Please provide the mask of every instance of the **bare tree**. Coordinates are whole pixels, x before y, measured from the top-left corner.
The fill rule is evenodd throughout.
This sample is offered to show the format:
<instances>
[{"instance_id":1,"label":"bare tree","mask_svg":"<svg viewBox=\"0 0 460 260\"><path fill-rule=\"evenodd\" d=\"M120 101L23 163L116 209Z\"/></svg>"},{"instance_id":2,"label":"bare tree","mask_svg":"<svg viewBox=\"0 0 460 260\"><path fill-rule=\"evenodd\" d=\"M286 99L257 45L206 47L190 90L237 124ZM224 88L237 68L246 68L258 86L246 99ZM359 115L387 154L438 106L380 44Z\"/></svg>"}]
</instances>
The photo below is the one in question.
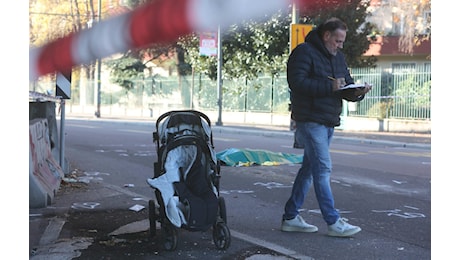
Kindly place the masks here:
<instances>
[{"instance_id":1,"label":"bare tree","mask_svg":"<svg viewBox=\"0 0 460 260\"><path fill-rule=\"evenodd\" d=\"M406 53L412 54L414 46L420 45L422 41L430 39L431 35L431 0L392 0L392 2L396 2L395 9L399 15L399 19L401 19L402 29L403 33L400 35L399 44L399 49Z\"/></svg>"}]
</instances>

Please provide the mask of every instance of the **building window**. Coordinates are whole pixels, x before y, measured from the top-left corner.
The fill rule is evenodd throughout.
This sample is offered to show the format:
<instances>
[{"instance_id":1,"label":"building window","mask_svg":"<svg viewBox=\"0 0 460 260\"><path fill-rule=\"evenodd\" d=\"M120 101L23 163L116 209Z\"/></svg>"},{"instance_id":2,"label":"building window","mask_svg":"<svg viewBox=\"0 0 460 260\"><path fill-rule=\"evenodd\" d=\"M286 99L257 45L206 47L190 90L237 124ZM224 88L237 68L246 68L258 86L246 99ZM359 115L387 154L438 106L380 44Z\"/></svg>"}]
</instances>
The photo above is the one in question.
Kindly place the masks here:
<instances>
[{"instance_id":1,"label":"building window","mask_svg":"<svg viewBox=\"0 0 460 260\"><path fill-rule=\"evenodd\" d=\"M393 35L401 35L403 34L404 26L404 17L398 12L392 14L392 29L391 31Z\"/></svg>"},{"instance_id":2,"label":"building window","mask_svg":"<svg viewBox=\"0 0 460 260\"><path fill-rule=\"evenodd\" d=\"M422 14L424 15L418 19L417 20L417 25L416 27L419 33L425 35L430 33L431 31L431 11L426 11Z\"/></svg>"},{"instance_id":3,"label":"building window","mask_svg":"<svg viewBox=\"0 0 460 260\"><path fill-rule=\"evenodd\" d=\"M427 71L431 71L431 63L424 63L424 70Z\"/></svg>"}]
</instances>

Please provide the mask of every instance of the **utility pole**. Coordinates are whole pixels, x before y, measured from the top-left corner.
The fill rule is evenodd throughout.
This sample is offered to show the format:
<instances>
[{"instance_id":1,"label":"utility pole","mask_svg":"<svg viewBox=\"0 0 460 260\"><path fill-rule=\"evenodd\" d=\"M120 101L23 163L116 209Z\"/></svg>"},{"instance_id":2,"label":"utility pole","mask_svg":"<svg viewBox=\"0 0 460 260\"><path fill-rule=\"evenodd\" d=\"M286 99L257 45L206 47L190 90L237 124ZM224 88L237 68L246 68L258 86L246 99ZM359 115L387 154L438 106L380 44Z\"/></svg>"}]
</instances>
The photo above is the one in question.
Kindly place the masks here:
<instances>
[{"instance_id":1,"label":"utility pole","mask_svg":"<svg viewBox=\"0 0 460 260\"><path fill-rule=\"evenodd\" d=\"M101 100L101 58L99 58L95 61L97 62L96 73L97 74L96 79L96 91L97 89L96 97L97 95L96 104L97 108L96 109L95 116L98 118L100 118L101 114L100 110ZM101 0L98 0L98 17L97 22L99 23L101 20Z\"/></svg>"},{"instance_id":2,"label":"utility pole","mask_svg":"<svg viewBox=\"0 0 460 260\"><path fill-rule=\"evenodd\" d=\"M299 11L298 8L297 8L295 3L293 3L292 6L292 19L291 23L293 24L297 24L298 20Z\"/></svg>"},{"instance_id":3,"label":"utility pole","mask_svg":"<svg viewBox=\"0 0 460 260\"><path fill-rule=\"evenodd\" d=\"M217 39L217 90L218 98L217 102L218 106L218 118L216 124L217 126L221 126L223 125L222 120L222 72L221 74L222 68L222 60L221 39L221 28L219 24L218 28Z\"/></svg>"}]
</instances>

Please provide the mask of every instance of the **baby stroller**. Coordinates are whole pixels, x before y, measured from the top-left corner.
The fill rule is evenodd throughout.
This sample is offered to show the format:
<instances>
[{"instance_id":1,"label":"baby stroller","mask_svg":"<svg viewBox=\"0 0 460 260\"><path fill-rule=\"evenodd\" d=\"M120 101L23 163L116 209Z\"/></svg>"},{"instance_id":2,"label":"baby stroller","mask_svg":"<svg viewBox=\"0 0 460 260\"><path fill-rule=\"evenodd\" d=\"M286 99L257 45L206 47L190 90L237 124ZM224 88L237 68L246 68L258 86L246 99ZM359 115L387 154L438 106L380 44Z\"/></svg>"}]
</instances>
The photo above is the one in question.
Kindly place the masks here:
<instances>
[{"instance_id":1,"label":"baby stroller","mask_svg":"<svg viewBox=\"0 0 460 260\"><path fill-rule=\"evenodd\" d=\"M158 160L154 164L154 177L147 179L148 184L154 189L156 200L149 200L149 207L150 235L155 237L157 221L160 225L165 249L171 251L176 249L178 238L178 227L191 231L206 231L212 227L212 234L214 243L217 249L224 250L229 247L231 238L229 229L226 224L227 220L225 203L224 198L219 196L219 190L220 168L215 154L210 121L206 115L198 111L192 110L167 111L156 120L156 130L153 134L153 139L156 144Z\"/></svg>"}]
</instances>

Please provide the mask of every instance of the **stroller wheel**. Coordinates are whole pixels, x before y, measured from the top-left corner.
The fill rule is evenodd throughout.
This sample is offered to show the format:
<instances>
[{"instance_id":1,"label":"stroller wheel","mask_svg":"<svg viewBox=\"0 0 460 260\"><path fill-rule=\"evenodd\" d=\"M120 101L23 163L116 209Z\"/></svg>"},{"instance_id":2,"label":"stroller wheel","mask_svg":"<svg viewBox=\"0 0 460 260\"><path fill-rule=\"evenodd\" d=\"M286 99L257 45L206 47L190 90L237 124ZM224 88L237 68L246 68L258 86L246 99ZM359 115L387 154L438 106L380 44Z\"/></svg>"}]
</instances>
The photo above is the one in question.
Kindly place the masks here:
<instances>
[{"instance_id":1,"label":"stroller wheel","mask_svg":"<svg viewBox=\"0 0 460 260\"><path fill-rule=\"evenodd\" d=\"M177 248L178 240L178 232L176 228L171 224L169 223L167 223L162 225L163 236L164 240L163 242L164 248L168 251L172 251L176 249Z\"/></svg>"},{"instance_id":2,"label":"stroller wheel","mask_svg":"<svg viewBox=\"0 0 460 260\"><path fill-rule=\"evenodd\" d=\"M227 223L227 217L225 201L223 197L218 197L219 216L221 217L224 223Z\"/></svg>"},{"instance_id":3,"label":"stroller wheel","mask_svg":"<svg viewBox=\"0 0 460 260\"><path fill-rule=\"evenodd\" d=\"M156 211L156 207L155 202L154 200L149 200L148 204L149 208L148 207L149 213L149 225L150 237L152 237L156 236L156 220L158 219Z\"/></svg>"},{"instance_id":4,"label":"stroller wheel","mask_svg":"<svg viewBox=\"0 0 460 260\"><path fill-rule=\"evenodd\" d=\"M219 222L213 226L213 240L215 245L219 250L223 250L227 249L230 245L231 240L230 231L225 223Z\"/></svg>"}]
</instances>

